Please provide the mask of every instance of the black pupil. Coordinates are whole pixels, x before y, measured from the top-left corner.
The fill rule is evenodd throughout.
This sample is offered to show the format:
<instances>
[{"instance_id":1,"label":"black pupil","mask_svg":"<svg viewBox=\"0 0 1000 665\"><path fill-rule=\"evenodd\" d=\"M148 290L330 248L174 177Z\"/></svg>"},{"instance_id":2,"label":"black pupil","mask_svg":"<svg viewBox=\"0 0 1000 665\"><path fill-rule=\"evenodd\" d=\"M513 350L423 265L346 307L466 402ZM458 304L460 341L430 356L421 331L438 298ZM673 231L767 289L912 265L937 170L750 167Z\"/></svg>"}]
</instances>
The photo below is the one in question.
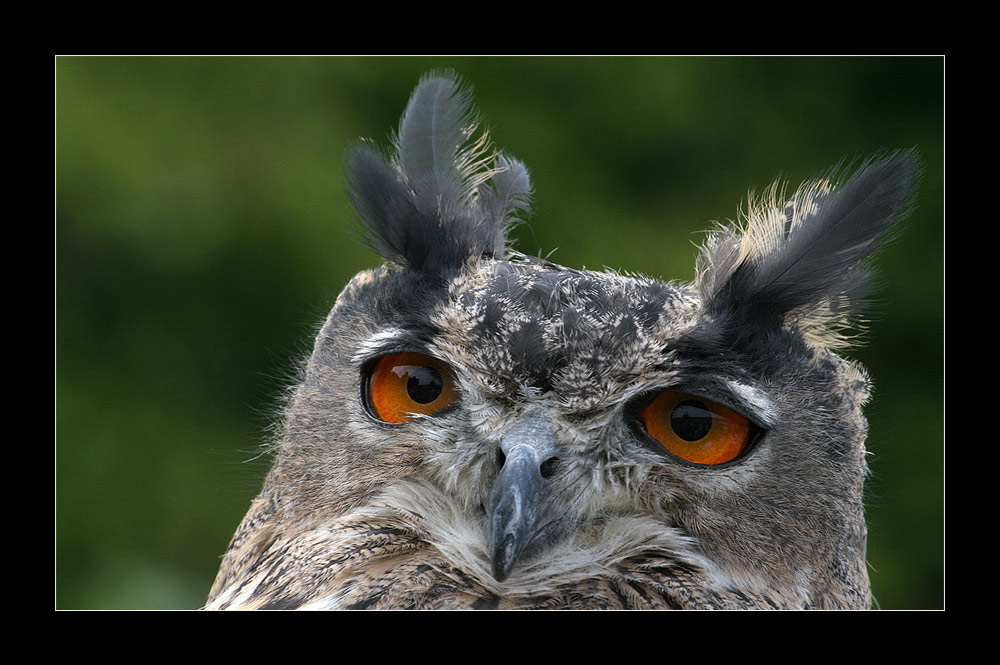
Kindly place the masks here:
<instances>
[{"instance_id":1,"label":"black pupil","mask_svg":"<svg viewBox=\"0 0 1000 665\"><path fill-rule=\"evenodd\" d=\"M712 427L713 421L713 415L701 402L694 400L685 400L677 405L671 414L671 426L677 436L687 441L697 441L708 435Z\"/></svg>"},{"instance_id":2,"label":"black pupil","mask_svg":"<svg viewBox=\"0 0 1000 665\"><path fill-rule=\"evenodd\" d=\"M438 371L431 367L424 366L414 368L410 371L407 383L407 393L413 401L420 404L429 404L439 397L443 389L443 381Z\"/></svg>"}]
</instances>

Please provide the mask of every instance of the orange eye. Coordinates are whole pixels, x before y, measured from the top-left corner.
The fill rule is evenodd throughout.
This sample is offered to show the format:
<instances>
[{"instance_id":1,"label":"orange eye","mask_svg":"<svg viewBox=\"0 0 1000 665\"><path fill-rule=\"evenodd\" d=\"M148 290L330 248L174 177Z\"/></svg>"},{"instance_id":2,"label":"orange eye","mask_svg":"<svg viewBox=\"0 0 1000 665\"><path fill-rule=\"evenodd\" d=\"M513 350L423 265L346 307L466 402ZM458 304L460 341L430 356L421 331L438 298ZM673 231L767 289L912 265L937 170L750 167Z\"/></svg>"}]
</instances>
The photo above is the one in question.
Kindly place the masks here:
<instances>
[{"instance_id":1,"label":"orange eye","mask_svg":"<svg viewBox=\"0 0 1000 665\"><path fill-rule=\"evenodd\" d=\"M704 399L673 392L662 392L642 410L641 416L648 434L672 454L689 462L704 465L717 465L733 460L745 450L751 438L751 426L746 418L727 408Z\"/></svg>"},{"instance_id":2,"label":"orange eye","mask_svg":"<svg viewBox=\"0 0 1000 665\"><path fill-rule=\"evenodd\" d=\"M456 398L454 373L447 364L426 355L414 353L400 353L385 356L377 360L364 386L366 402L373 415L385 422L400 423L412 419L414 414L431 415L450 405Z\"/></svg>"}]
</instances>

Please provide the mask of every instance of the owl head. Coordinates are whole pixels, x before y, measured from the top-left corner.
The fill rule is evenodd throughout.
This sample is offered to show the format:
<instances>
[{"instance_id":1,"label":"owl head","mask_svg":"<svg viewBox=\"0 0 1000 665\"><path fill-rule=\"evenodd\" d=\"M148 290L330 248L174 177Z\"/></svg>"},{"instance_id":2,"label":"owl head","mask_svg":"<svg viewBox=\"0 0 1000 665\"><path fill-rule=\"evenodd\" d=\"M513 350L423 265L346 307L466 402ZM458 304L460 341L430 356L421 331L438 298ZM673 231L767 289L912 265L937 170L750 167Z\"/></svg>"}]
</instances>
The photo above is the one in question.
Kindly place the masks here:
<instances>
[{"instance_id":1,"label":"owl head","mask_svg":"<svg viewBox=\"0 0 1000 665\"><path fill-rule=\"evenodd\" d=\"M868 378L862 368L837 353L847 345L870 283L865 262L909 205L918 168L913 152L889 153L863 163L851 175L808 182L789 194L778 184L752 200L743 219L711 231L701 251L694 283L665 282L643 276L572 269L510 249L507 230L529 213L532 188L524 165L493 149L478 127L467 87L452 73L425 75L413 93L388 152L367 141L353 147L346 166L350 191L370 244L387 262L354 277L336 300L288 401L272 469L260 496L235 537L212 596L284 598L289 606L465 606L868 607L863 501Z\"/></svg>"}]
</instances>

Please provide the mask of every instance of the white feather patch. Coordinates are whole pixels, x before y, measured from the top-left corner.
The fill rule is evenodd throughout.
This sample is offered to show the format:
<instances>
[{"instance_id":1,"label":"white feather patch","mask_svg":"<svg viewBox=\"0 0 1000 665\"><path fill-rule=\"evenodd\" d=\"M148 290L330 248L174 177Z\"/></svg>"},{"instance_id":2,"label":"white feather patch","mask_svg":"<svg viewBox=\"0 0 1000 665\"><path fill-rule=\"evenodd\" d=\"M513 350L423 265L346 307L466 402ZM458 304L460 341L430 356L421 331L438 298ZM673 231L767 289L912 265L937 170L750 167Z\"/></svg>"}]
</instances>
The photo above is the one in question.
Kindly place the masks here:
<instances>
[{"instance_id":1,"label":"white feather patch","mask_svg":"<svg viewBox=\"0 0 1000 665\"><path fill-rule=\"evenodd\" d=\"M396 328L391 328L377 332L367 339L360 343L352 358L352 362L356 364L362 362L383 349L389 342L399 338L404 334L403 330Z\"/></svg>"}]
</instances>

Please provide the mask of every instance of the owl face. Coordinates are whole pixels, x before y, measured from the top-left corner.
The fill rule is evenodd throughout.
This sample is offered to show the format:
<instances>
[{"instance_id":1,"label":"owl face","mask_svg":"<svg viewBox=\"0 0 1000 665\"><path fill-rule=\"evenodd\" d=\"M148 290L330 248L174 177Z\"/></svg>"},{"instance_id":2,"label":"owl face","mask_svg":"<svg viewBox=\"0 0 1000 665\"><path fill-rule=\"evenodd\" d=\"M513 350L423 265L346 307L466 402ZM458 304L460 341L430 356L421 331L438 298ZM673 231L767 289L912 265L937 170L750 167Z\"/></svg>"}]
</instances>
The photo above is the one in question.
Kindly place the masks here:
<instances>
[{"instance_id":1,"label":"owl face","mask_svg":"<svg viewBox=\"0 0 1000 665\"><path fill-rule=\"evenodd\" d=\"M862 503L867 376L834 351L865 286L862 264L908 198L915 168L908 153L873 162L838 187L826 181L804 185L789 200L760 200L742 227L722 228L709 236L691 285L568 268L506 249L506 230L515 215L526 212L530 186L524 166L502 155L489 160L469 134L468 100L455 78L437 77L421 82L400 125L394 157L361 145L347 167L355 203L386 265L357 275L338 297L288 404L273 467L260 496L235 537L212 593L215 606L415 607L865 607L870 603Z\"/></svg>"},{"instance_id":2,"label":"owl face","mask_svg":"<svg viewBox=\"0 0 1000 665\"><path fill-rule=\"evenodd\" d=\"M436 489L428 503L424 493L410 492L406 510L443 523L461 514L463 544L482 553L480 571L517 582L520 571L535 580L549 562L565 576L566 559L582 558L589 570L596 562L581 553L612 549L606 540L621 537L619 522L640 519L630 534L634 548L653 536L676 557L713 562L714 574L752 586L780 572L794 588L805 562L817 561L816 521L829 515L825 531L863 550L864 529L857 531L859 484L863 476L864 421L860 414L868 382L854 367L827 351L812 349L792 333L761 341L753 350L720 354L713 322L689 289L648 279L574 270L520 255L509 260L482 259L443 285L422 292L400 288L407 273L391 267L361 274L345 289L323 330L307 384L326 398L299 410L309 423L288 422L309 443L330 435L308 431L323 415L346 410L346 421L336 426L353 451L319 486L345 491L327 500L339 506L359 497L356 486L343 482L341 469L367 462L374 469L365 476L374 490L404 486ZM517 519L498 513L515 497L532 502ZM512 437L527 429L522 462L512 450ZM816 450L815 431L840 444ZM516 541L509 561L503 554L505 533ZM529 470L506 478L516 462ZM443 515L436 515L445 496L450 505ZM308 465L312 473L325 465L317 459Z\"/></svg>"}]
</instances>

